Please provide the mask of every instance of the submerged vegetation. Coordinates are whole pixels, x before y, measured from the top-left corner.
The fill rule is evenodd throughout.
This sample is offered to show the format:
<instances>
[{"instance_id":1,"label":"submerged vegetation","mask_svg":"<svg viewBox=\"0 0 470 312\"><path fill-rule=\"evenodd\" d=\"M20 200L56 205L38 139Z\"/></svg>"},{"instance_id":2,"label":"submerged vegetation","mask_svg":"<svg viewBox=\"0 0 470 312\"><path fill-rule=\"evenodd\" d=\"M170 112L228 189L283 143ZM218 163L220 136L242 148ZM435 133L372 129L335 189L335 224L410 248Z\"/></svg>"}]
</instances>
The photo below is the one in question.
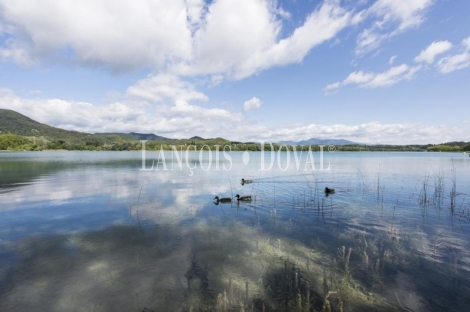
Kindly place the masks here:
<instances>
[{"instance_id":1,"label":"submerged vegetation","mask_svg":"<svg viewBox=\"0 0 470 312\"><path fill-rule=\"evenodd\" d=\"M112 226L106 229L26 238L17 243L3 243L2 251L12 249L19 263L1 271L0 310L87 311L265 311L337 312L342 311L465 311L470 299L470 276L466 246L437 226L435 231L425 232L423 228L428 218L436 214L459 220L459 228L467 229L469 204L457 189L457 171L453 163L449 177L444 175L444 169L425 176L405 195L395 200L383 195L388 191L387 183L378 173L373 183L361 173L356 182L333 181L337 191L326 198L324 192L325 181L313 175L255 179L248 185L239 186L254 199L250 202L214 206L209 196L201 214L191 206L184 211L180 203L168 209L179 211L185 216L181 222L169 224L160 211L162 201L155 193L155 185L135 186L136 193L128 203L129 224ZM421 209L422 221L414 231L398 220L399 209ZM366 226L353 220L363 214L362 208L372 205L375 223Z\"/></svg>"}]
</instances>

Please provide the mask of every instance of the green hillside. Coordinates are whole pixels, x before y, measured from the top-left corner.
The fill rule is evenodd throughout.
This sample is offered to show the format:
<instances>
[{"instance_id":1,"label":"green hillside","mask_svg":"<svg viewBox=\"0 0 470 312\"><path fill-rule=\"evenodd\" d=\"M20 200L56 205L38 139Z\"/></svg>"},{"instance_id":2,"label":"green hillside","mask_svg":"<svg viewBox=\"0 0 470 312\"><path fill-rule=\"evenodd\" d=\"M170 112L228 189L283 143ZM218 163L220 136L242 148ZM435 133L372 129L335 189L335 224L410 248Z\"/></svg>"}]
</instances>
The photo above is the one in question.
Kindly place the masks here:
<instances>
[{"instance_id":1,"label":"green hillside","mask_svg":"<svg viewBox=\"0 0 470 312\"><path fill-rule=\"evenodd\" d=\"M91 134L72 131L70 131L54 127L40 123L12 110L0 109L0 130L3 135L8 133L30 137L40 137L60 139L75 140L83 139L89 136Z\"/></svg>"},{"instance_id":2,"label":"green hillside","mask_svg":"<svg viewBox=\"0 0 470 312\"><path fill-rule=\"evenodd\" d=\"M28 117L14 111L5 109L0 109L0 150L42 150L46 149L55 150L59 149L72 150L135 150L140 148L140 142L135 140L132 136L127 136L124 134L104 134L98 135L81 132L65 130L40 123Z\"/></svg>"},{"instance_id":3,"label":"green hillside","mask_svg":"<svg viewBox=\"0 0 470 312\"><path fill-rule=\"evenodd\" d=\"M95 133L96 136L106 136L111 137L116 136L129 140L138 140L159 141L173 141L173 139L171 139L153 134L145 134L132 132L130 133Z\"/></svg>"},{"instance_id":4,"label":"green hillside","mask_svg":"<svg viewBox=\"0 0 470 312\"><path fill-rule=\"evenodd\" d=\"M74 131L70 131L54 127L40 123L28 117L14 111L5 109L0 109L0 150L56 150L60 149L67 150L140 150L142 146L140 140L147 140L147 150L171 149L171 145L194 145L199 149L206 145L210 146L231 144L230 141L220 138L216 138L206 139L196 136L189 139L172 139L152 134L137 133L133 132L129 133L98 133L92 134Z\"/></svg>"}]
</instances>

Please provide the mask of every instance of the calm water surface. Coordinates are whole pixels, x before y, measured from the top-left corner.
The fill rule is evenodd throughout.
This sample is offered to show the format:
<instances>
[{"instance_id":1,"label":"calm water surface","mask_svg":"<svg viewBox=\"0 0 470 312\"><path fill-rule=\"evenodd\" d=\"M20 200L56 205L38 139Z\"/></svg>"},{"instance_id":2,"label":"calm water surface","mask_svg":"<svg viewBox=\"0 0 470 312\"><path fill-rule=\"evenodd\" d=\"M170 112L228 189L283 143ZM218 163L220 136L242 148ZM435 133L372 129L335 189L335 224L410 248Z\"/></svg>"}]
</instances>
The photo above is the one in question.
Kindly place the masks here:
<instances>
[{"instance_id":1,"label":"calm water surface","mask_svg":"<svg viewBox=\"0 0 470 312\"><path fill-rule=\"evenodd\" d=\"M320 170L320 153L313 153L314 171L306 153L296 160L293 154L276 153L271 170L259 170L270 166L269 153L261 164L261 153L229 153L230 159L213 154L185 153L180 167L173 153L165 153L165 171L160 153L147 151L146 171L142 171L142 152L41 152L0 153L0 311L264 311L466 311L470 301L470 157L456 153L371 153L324 152L323 167L331 170ZM233 198L236 194L252 196L252 201L216 205L213 201L214 195ZM327 197L323 191L326 186L336 190ZM251 184L240 185L241 178L254 180ZM153 160L157 170L150 170Z\"/></svg>"}]
</instances>

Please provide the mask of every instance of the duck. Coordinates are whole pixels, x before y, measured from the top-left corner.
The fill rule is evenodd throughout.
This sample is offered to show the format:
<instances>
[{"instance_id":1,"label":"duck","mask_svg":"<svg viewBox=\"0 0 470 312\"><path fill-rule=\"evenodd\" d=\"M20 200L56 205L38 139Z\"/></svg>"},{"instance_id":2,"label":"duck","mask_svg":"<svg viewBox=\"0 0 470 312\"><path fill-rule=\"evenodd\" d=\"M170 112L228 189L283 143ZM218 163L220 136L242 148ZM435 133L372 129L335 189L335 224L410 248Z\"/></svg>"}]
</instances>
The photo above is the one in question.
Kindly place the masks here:
<instances>
[{"instance_id":1,"label":"duck","mask_svg":"<svg viewBox=\"0 0 470 312\"><path fill-rule=\"evenodd\" d=\"M241 196L237 194L235 197L237 198L237 201L251 201L252 199L252 197L250 196Z\"/></svg>"},{"instance_id":2,"label":"duck","mask_svg":"<svg viewBox=\"0 0 470 312\"><path fill-rule=\"evenodd\" d=\"M242 177L241 182L241 184L244 185L245 184L249 184L253 182L252 180L244 179Z\"/></svg>"},{"instance_id":3,"label":"duck","mask_svg":"<svg viewBox=\"0 0 470 312\"><path fill-rule=\"evenodd\" d=\"M221 203L229 203L233 200L232 199L227 197L225 198L220 198L217 196L215 196L214 200L218 205L219 201Z\"/></svg>"},{"instance_id":4,"label":"duck","mask_svg":"<svg viewBox=\"0 0 470 312\"><path fill-rule=\"evenodd\" d=\"M325 193L328 197L329 194L331 194L335 193L335 189L330 188L326 187L325 188Z\"/></svg>"}]
</instances>

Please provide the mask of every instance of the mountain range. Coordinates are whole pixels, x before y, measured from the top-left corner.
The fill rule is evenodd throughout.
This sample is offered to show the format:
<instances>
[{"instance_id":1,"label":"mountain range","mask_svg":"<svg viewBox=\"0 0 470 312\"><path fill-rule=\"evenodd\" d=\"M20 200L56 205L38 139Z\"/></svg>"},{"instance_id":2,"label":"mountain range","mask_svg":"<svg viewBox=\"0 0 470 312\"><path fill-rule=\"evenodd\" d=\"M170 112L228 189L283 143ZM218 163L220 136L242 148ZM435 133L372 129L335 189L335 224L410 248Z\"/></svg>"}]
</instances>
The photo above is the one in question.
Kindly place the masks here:
<instances>
[{"instance_id":1,"label":"mountain range","mask_svg":"<svg viewBox=\"0 0 470 312\"><path fill-rule=\"evenodd\" d=\"M360 143L353 142L348 140L340 139L323 139L311 138L307 140L295 141L282 141L278 142L279 144L286 145L359 145Z\"/></svg>"},{"instance_id":2,"label":"mountain range","mask_svg":"<svg viewBox=\"0 0 470 312\"><path fill-rule=\"evenodd\" d=\"M169 142L178 140L168 138L151 133L149 134L132 132L130 133L89 133L74 131L70 131L40 123L15 111L6 109L0 109L0 134L9 133L29 137L44 137L49 139L62 140L71 140L73 141L86 139L89 140L94 138L107 141L112 141L116 140L123 141L134 141L138 140L159 141L164 141ZM348 140L328 139L319 139L311 138L311 139L299 141L280 141L279 144L290 145L353 145L357 143ZM224 141L229 141L221 138L211 139L205 139L198 136L194 136L184 141L211 141L215 140Z\"/></svg>"}]
</instances>

